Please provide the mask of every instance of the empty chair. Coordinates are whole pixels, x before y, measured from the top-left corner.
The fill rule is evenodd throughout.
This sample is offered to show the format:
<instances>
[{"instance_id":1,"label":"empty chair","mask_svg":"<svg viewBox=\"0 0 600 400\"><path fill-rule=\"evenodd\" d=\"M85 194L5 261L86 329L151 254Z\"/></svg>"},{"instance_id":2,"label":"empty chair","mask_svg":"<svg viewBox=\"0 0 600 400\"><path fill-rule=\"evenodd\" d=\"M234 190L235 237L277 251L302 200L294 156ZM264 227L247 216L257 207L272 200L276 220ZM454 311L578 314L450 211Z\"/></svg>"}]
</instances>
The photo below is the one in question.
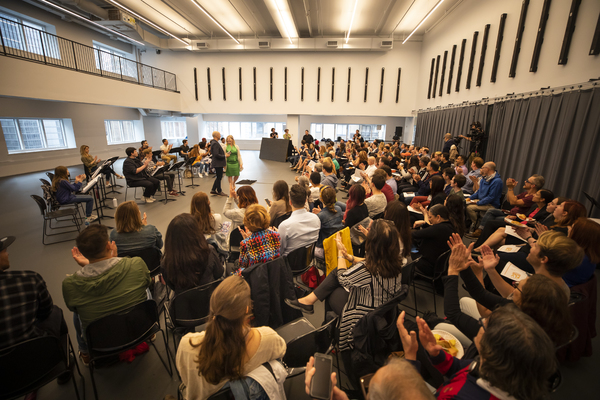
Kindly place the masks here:
<instances>
[{"instance_id":1,"label":"empty chair","mask_svg":"<svg viewBox=\"0 0 600 400\"><path fill-rule=\"evenodd\" d=\"M430 276L419 271L418 267L415 267L415 276L420 279L428 281L430 285L416 284L414 280L412 282L414 290L415 296L416 296L416 287L422 290L433 294L434 311L437 315L436 292L436 282L441 282L441 278L445 275L448 267L448 261L450 256L451 250L448 250L440 255L436 261L434 268L433 276Z\"/></svg>"},{"instance_id":2,"label":"empty chair","mask_svg":"<svg viewBox=\"0 0 600 400\"><path fill-rule=\"evenodd\" d=\"M47 211L46 203L40 196L32 195L31 196L37 204L43 217L43 230L42 243L46 246L45 240L46 236L54 236L74 232L80 232L80 225L77 216L77 209L73 208L53 211ZM47 233L47 223L53 219L60 218L62 217L69 217L73 221L73 225L76 229L66 231L62 231L58 233ZM47 244L54 244L76 239L74 238L53 242ZM50 229L58 229L69 228L69 225L64 227L55 227Z\"/></svg>"}]
</instances>

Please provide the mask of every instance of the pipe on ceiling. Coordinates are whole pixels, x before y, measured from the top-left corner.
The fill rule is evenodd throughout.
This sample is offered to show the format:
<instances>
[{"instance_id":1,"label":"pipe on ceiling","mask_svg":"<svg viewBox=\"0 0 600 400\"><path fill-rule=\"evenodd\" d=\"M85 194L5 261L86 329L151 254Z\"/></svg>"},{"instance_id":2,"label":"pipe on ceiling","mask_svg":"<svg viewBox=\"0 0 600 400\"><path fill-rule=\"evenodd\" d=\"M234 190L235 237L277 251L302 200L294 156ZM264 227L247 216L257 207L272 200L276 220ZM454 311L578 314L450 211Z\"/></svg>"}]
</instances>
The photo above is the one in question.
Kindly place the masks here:
<instances>
[{"instance_id":1,"label":"pipe on ceiling","mask_svg":"<svg viewBox=\"0 0 600 400\"><path fill-rule=\"evenodd\" d=\"M87 0L59 0L60 3L67 5L73 6L83 11L94 15L99 18L103 20L108 20L108 11Z\"/></svg>"}]
</instances>

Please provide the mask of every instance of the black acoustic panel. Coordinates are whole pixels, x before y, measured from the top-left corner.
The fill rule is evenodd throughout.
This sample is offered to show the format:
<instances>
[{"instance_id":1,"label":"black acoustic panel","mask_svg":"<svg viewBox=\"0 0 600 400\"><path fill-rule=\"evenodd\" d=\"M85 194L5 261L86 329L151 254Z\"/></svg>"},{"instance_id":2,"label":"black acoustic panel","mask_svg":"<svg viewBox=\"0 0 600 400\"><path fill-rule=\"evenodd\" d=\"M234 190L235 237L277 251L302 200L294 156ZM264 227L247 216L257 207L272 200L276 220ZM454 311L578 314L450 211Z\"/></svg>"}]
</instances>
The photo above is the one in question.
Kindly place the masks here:
<instances>
[{"instance_id":1,"label":"black acoustic panel","mask_svg":"<svg viewBox=\"0 0 600 400\"><path fill-rule=\"evenodd\" d=\"M335 76L335 67L333 67L332 70L332 79L331 96L331 100L333 103L334 99L334 94Z\"/></svg>"},{"instance_id":2,"label":"black acoustic panel","mask_svg":"<svg viewBox=\"0 0 600 400\"><path fill-rule=\"evenodd\" d=\"M481 82L484 65L487 46L488 37L489 37L490 24L487 24L484 29L484 34L482 42L482 47L480 56L480 60L478 69L478 73L476 82L476 86L479 87L481 86Z\"/></svg>"},{"instance_id":3,"label":"black acoustic panel","mask_svg":"<svg viewBox=\"0 0 600 400\"><path fill-rule=\"evenodd\" d=\"M476 51L477 41L479 32L475 30L473 37L472 45L469 64L466 83L466 89L470 89L471 85L472 76Z\"/></svg>"},{"instance_id":4,"label":"black acoustic panel","mask_svg":"<svg viewBox=\"0 0 600 400\"><path fill-rule=\"evenodd\" d=\"M321 69L322 68L318 67L317 85L317 101L320 101L320 85L321 73Z\"/></svg>"},{"instance_id":5,"label":"black acoustic panel","mask_svg":"<svg viewBox=\"0 0 600 400\"><path fill-rule=\"evenodd\" d=\"M437 97L436 96L437 84L439 71L440 61L440 56L439 54L436 58L435 70L434 75L434 80L432 94L433 98Z\"/></svg>"},{"instance_id":6,"label":"black acoustic panel","mask_svg":"<svg viewBox=\"0 0 600 400\"><path fill-rule=\"evenodd\" d=\"M597 23L593 37L589 55L596 55L600 54L600 13L598 19Z\"/></svg>"},{"instance_id":7,"label":"black acoustic panel","mask_svg":"<svg viewBox=\"0 0 600 400\"><path fill-rule=\"evenodd\" d=\"M347 102L349 102L350 98L350 90L351 72L351 67L349 67L348 70L348 74L347 91Z\"/></svg>"},{"instance_id":8,"label":"black acoustic panel","mask_svg":"<svg viewBox=\"0 0 600 400\"><path fill-rule=\"evenodd\" d=\"M445 51L444 54L442 66L441 76L439 92L439 96L442 97L445 78L445 74L447 61L448 51Z\"/></svg>"},{"instance_id":9,"label":"black acoustic panel","mask_svg":"<svg viewBox=\"0 0 600 400\"><path fill-rule=\"evenodd\" d=\"M499 62L502 43L503 39L503 35L507 14L505 13L501 15L500 20L499 27L496 44L493 63L491 75L491 82L496 82L497 71Z\"/></svg>"},{"instance_id":10,"label":"black acoustic panel","mask_svg":"<svg viewBox=\"0 0 600 400\"><path fill-rule=\"evenodd\" d=\"M242 101L242 69L243 68L239 67L239 100Z\"/></svg>"},{"instance_id":11,"label":"black acoustic panel","mask_svg":"<svg viewBox=\"0 0 600 400\"><path fill-rule=\"evenodd\" d=\"M560 55L558 65L566 65L568 61L568 55L571 43L572 38L576 25L576 20L581 0L572 0L571 7L568 19Z\"/></svg>"},{"instance_id":12,"label":"black acoustic panel","mask_svg":"<svg viewBox=\"0 0 600 400\"><path fill-rule=\"evenodd\" d=\"M198 69L194 68L194 82L195 98L197 102L198 100L198 92L197 75L197 70Z\"/></svg>"},{"instance_id":13,"label":"black acoustic panel","mask_svg":"<svg viewBox=\"0 0 600 400\"><path fill-rule=\"evenodd\" d=\"M520 51L523 34L527 13L529 2L529 0L523 0L522 5L517 31L515 39L515 44L509 73L509 77L513 78L516 74L516 70Z\"/></svg>"},{"instance_id":14,"label":"black acoustic panel","mask_svg":"<svg viewBox=\"0 0 600 400\"><path fill-rule=\"evenodd\" d=\"M226 89L225 72L225 67L223 67L222 70L222 78L223 96L223 100L226 101Z\"/></svg>"},{"instance_id":15,"label":"black acoustic panel","mask_svg":"<svg viewBox=\"0 0 600 400\"><path fill-rule=\"evenodd\" d=\"M457 92L459 92L463 66L464 57L466 49L466 45L467 39L463 39L462 41L460 54L459 59L459 64L457 74L457 78L455 90Z\"/></svg>"},{"instance_id":16,"label":"black acoustic panel","mask_svg":"<svg viewBox=\"0 0 600 400\"><path fill-rule=\"evenodd\" d=\"M270 101L273 101L273 67L271 67L270 70Z\"/></svg>"},{"instance_id":17,"label":"black acoustic panel","mask_svg":"<svg viewBox=\"0 0 600 400\"><path fill-rule=\"evenodd\" d=\"M435 64L435 58L432 58L430 72L428 89L427 98L430 99L431 97L431 93L432 89L433 79Z\"/></svg>"},{"instance_id":18,"label":"black acoustic panel","mask_svg":"<svg viewBox=\"0 0 600 400\"><path fill-rule=\"evenodd\" d=\"M304 67L302 67L301 70L301 101L305 100L304 99Z\"/></svg>"},{"instance_id":19,"label":"black acoustic panel","mask_svg":"<svg viewBox=\"0 0 600 400\"><path fill-rule=\"evenodd\" d=\"M208 98L210 102L212 100L211 93L211 80L210 71L210 67L208 67L207 70L207 80Z\"/></svg>"},{"instance_id":20,"label":"black acoustic panel","mask_svg":"<svg viewBox=\"0 0 600 400\"><path fill-rule=\"evenodd\" d=\"M367 100L367 96L368 82L368 77L369 69L368 67L366 68L365 79L364 97L364 102L368 101Z\"/></svg>"},{"instance_id":21,"label":"black acoustic panel","mask_svg":"<svg viewBox=\"0 0 600 400\"><path fill-rule=\"evenodd\" d=\"M396 95L396 99L395 102L398 103L399 99L400 82L401 78L401 68L398 68L397 85Z\"/></svg>"},{"instance_id":22,"label":"black acoustic panel","mask_svg":"<svg viewBox=\"0 0 600 400\"><path fill-rule=\"evenodd\" d=\"M541 13L540 21L536 37L536 41L534 47L530 68L530 72L537 72L539 57L541 52L541 48L543 43L547 20L549 16L549 12L551 0L544 0L543 7Z\"/></svg>"},{"instance_id":23,"label":"black acoustic panel","mask_svg":"<svg viewBox=\"0 0 600 400\"><path fill-rule=\"evenodd\" d=\"M285 67L284 70L284 101L287 101L287 67Z\"/></svg>"},{"instance_id":24,"label":"black acoustic panel","mask_svg":"<svg viewBox=\"0 0 600 400\"><path fill-rule=\"evenodd\" d=\"M257 86L256 71L256 67L253 67L253 87L254 101L258 100L257 99Z\"/></svg>"},{"instance_id":25,"label":"black acoustic panel","mask_svg":"<svg viewBox=\"0 0 600 400\"><path fill-rule=\"evenodd\" d=\"M384 82L384 76L385 68L382 67L381 72L380 92L379 99L380 104L382 101L383 92Z\"/></svg>"},{"instance_id":26,"label":"black acoustic panel","mask_svg":"<svg viewBox=\"0 0 600 400\"><path fill-rule=\"evenodd\" d=\"M455 63L455 59L457 47L457 45L453 45L450 64L448 81L447 90L447 94L451 94L451 88L452 84L454 67Z\"/></svg>"}]
</instances>

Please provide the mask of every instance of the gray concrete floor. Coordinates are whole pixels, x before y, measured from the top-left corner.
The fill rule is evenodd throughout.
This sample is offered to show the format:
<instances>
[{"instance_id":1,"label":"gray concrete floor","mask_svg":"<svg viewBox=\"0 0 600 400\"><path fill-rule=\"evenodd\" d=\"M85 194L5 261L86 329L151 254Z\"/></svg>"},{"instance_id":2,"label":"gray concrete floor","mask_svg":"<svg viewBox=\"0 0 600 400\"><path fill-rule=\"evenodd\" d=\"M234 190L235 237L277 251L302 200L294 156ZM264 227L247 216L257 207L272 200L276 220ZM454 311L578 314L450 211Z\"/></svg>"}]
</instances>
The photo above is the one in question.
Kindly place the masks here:
<instances>
[{"instance_id":1,"label":"gray concrete floor","mask_svg":"<svg viewBox=\"0 0 600 400\"><path fill-rule=\"evenodd\" d=\"M41 242L41 228L42 220L37 207L29 195L41 193L39 178L47 178L44 170L36 173L0 178L0 237L10 235L18 238L9 249L11 268L17 270L33 270L43 275L55 303L62 308L72 336L74 332L71 315L64 303L61 286L64 277L75 272L78 267L71 257L70 251L75 241L43 246ZM179 382L176 375L170 378L153 349L148 353L139 357L131 364L119 364L108 368L97 370L95 374L99 395L103 399L139 399L158 400L169 394L176 395ZM574 365L562 366L563 383L556 393L552 395L552 399L569 399L575 397L585 399L597 398L600 391L600 380L594 378L600 367L600 338L594 339L595 355L583 359ZM239 179L257 179L252 186L256 192L260 202L264 204L264 198L271 198L272 186L275 181L283 179L292 184L296 175L289 170L287 163L259 160L257 151L243 151L245 169ZM195 188L184 188L186 195L178 197L176 201L167 203L140 204L140 209L148 214L148 223L155 225L164 235L172 218L180 213L189 212L191 197L197 191L209 192L214 181L211 177L200 179L194 178L194 183L201 185ZM38 391L38 399L75 399L72 384L60 386L53 382ZM304 393L303 376L288 384L288 399L308 399ZM419 311L433 310L433 296L417 291ZM323 320L323 305L318 303L314 314L306 317L317 327ZM226 197L212 196L211 201L212 212L221 213ZM89 371L80 363L86 382L86 393L89 398L93 398ZM438 296L437 303L438 315L443 316L443 299ZM82 166L70 166L71 175L83 173ZM120 204L124 200L124 188L120 188L122 193L114 195ZM162 341L156 340L157 346L162 355L166 352ZM114 226L114 220L104 218L103 224ZM222 181L224 192L228 190L227 178ZM116 163L116 170L120 173L122 160ZM412 290L407 302L412 305ZM106 210L106 215L113 215L113 210ZM183 185L189 185L191 180L185 179ZM600 318L596 328L600 330Z\"/></svg>"}]
</instances>

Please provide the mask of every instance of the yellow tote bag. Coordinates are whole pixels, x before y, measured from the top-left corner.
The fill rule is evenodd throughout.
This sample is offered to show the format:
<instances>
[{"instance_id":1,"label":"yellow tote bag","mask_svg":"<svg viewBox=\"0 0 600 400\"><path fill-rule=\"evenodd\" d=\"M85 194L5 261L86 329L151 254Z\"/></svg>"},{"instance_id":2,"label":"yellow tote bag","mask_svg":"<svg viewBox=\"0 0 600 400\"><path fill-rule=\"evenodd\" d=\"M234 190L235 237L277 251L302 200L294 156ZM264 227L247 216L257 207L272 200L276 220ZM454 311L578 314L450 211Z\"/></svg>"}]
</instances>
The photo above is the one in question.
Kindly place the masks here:
<instances>
[{"instance_id":1,"label":"yellow tote bag","mask_svg":"<svg viewBox=\"0 0 600 400\"><path fill-rule=\"evenodd\" d=\"M336 233L323 241L324 252L326 265L326 275L328 275L332 270L336 268L338 264L337 255L338 251L337 246L335 239ZM341 236L342 242L345 246L348 252L348 254L353 255L352 245L351 240L350 233L350 229L351 228L347 227L342 230L338 232ZM349 268L351 264L350 261L346 260L347 265Z\"/></svg>"}]
</instances>

